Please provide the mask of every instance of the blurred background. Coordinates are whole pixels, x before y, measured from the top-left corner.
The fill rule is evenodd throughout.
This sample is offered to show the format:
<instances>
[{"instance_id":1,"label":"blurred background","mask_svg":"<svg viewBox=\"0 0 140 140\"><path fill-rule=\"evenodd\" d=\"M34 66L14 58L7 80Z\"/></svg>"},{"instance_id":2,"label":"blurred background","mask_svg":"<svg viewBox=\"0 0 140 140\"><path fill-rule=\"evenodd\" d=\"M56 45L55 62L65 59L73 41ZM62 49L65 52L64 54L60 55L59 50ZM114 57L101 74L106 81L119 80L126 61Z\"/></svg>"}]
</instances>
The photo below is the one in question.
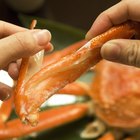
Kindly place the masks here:
<instances>
[{"instance_id":1,"label":"blurred background","mask_svg":"<svg viewBox=\"0 0 140 140\"><path fill-rule=\"evenodd\" d=\"M58 0L60 1L54 0L1 0L0 3L0 10L1 8L0 15L0 20L2 20L13 23L19 25L21 25L17 17L18 13L23 13L29 15L41 17L52 20L57 21L70 25L87 30L88 30L97 16L103 11L115 4L119 2L121 0Z\"/></svg>"}]
</instances>

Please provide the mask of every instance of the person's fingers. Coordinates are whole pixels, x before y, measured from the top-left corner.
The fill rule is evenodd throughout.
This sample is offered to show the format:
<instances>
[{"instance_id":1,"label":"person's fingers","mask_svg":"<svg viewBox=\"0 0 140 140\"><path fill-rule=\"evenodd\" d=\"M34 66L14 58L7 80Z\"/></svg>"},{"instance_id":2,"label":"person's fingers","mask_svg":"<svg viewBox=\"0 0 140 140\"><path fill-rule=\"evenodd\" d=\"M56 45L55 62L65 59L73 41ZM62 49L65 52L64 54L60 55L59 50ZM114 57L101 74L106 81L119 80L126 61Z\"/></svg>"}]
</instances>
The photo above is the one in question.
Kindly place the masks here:
<instances>
[{"instance_id":1,"label":"person's fingers","mask_svg":"<svg viewBox=\"0 0 140 140\"><path fill-rule=\"evenodd\" d=\"M47 52L51 52L55 49L54 48L53 44L49 42L45 48L45 51Z\"/></svg>"},{"instance_id":2,"label":"person's fingers","mask_svg":"<svg viewBox=\"0 0 140 140\"><path fill-rule=\"evenodd\" d=\"M18 78L19 72L21 61L21 59L14 62L11 62L5 69L8 73L11 78L15 80L19 79ZM46 52L48 52L52 51L54 47L53 46L50 42L44 47L46 48L44 48Z\"/></svg>"},{"instance_id":3,"label":"person's fingers","mask_svg":"<svg viewBox=\"0 0 140 140\"><path fill-rule=\"evenodd\" d=\"M19 71L21 64L22 59L18 59L17 61L13 62L11 62L8 66L7 70L6 70L11 78L15 80L17 80L19 75Z\"/></svg>"},{"instance_id":4,"label":"person's fingers","mask_svg":"<svg viewBox=\"0 0 140 140\"><path fill-rule=\"evenodd\" d=\"M5 22L0 20L0 38L2 38L8 36L17 32L20 32L28 30L28 29L15 25L14 25L10 23Z\"/></svg>"},{"instance_id":5,"label":"person's fingers","mask_svg":"<svg viewBox=\"0 0 140 140\"><path fill-rule=\"evenodd\" d=\"M0 100L3 101L9 98L11 95L13 91L12 88L7 85L4 84L0 82Z\"/></svg>"},{"instance_id":6,"label":"person's fingers","mask_svg":"<svg viewBox=\"0 0 140 140\"><path fill-rule=\"evenodd\" d=\"M18 64L15 62L11 63L10 63L8 67L8 70L7 71L9 75L13 80L17 80L18 78L19 71Z\"/></svg>"},{"instance_id":7,"label":"person's fingers","mask_svg":"<svg viewBox=\"0 0 140 140\"><path fill-rule=\"evenodd\" d=\"M0 40L0 51L2 55L0 55L0 67L1 69L5 67L12 61L14 61L20 58L27 57L34 54L43 49L44 49L46 45L47 45L51 38L51 35L49 31L47 30L32 30L28 31L30 30L23 32L19 32L12 35L8 37L4 38Z\"/></svg>"},{"instance_id":8,"label":"person's fingers","mask_svg":"<svg viewBox=\"0 0 140 140\"><path fill-rule=\"evenodd\" d=\"M86 38L87 40L91 39L91 38L96 36L104 32L113 26L119 24L128 20L139 21L140 21L140 12L139 8L140 2L139 0L124 0L122 1L105 11L100 14L95 21L88 32L87 31Z\"/></svg>"},{"instance_id":9,"label":"person's fingers","mask_svg":"<svg viewBox=\"0 0 140 140\"><path fill-rule=\"evenodd\" d=\"M15 62L11 62L6 69L9 75L12 79L17 80L18 78L19 72L21 61L22 60L18 60ZM48 52L52 51L54 47L53 46L50 42L44 47L46 48L44 48L46 52Z\"/></svg>"},{"instance_id":10,"label":"person's fingers","mask_svg":"<svg viewBox=\"0 0 140 140\"><path fill-rule=\"evenodd\" d=\"M21 62L21 58L20 60L18 60L15 62L11 62L5 70L7 71L9 75L12 79L17 80L18 79L19 71ZM44 48L46 52L48 52L52 51L54 47L53 46L50 42L44 47L46 48Z\"/></svg>"},{"instance_id":11,"label":"person's fingers","mask_svg":"<svg viewBox=\"0 0 140 140\"><path fill-rule=\"evenodd\" d=\"M140 41L138 40L133 40L119 39L115 39L117 40L113 40L109 41L102 46L101 50L101 54L103 58L108 60L121 63L134 66L139 67L140 67Z\"/></svg>"}]
</instances>

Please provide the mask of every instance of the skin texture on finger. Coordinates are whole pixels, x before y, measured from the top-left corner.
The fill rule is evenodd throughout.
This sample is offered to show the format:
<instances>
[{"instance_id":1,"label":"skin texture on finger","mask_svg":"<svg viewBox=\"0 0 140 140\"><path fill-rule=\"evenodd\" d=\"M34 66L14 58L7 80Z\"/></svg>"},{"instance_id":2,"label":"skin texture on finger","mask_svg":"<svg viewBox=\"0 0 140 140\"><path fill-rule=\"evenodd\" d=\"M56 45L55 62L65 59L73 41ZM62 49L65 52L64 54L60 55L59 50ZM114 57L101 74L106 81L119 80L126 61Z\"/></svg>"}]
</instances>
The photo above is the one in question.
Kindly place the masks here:
<instances>
[{"instance_id":1,"label":"skin texture on finger","mask_svg":"<svg viewBox=\"0 0 140 140\"><path fill-rule=\"evenodd\" d=\"M140 67L140 41L138 40L117 39L118 40L113 40L108 42L103 45L101 50L101 54L104 59L108 59L107 60L121 63L134 66L139 67Z\"/></svg>"},{"instance_id":2,"label":"skin texture on finger","mask_svg":"<svg viewBox=\"0 0 140 140\"><path fill-rule=\"evenodd\" d=\"M17 32L20 32L28 30L28 29L15 25L14 25L10 23L5 22L0 20L0 38L2 38L8 36Z\"/></svg>"},{"instance_id":3,"label":"skin texture on finger","mask_svg":"<svg viewBox=\"0 0 140 140\"><path fill-rule=\"evenodd\" d=\"M139 0L124 0L115 5L110 8L99 15L88 32L86 36L86 39L89 40L93 37L94 37L104 32L113 26L119 24L128 20L139 21L140 21L140 12L139 8L140 2Z\"/></svg>"},{"instance_id":4,"label":"skin texture on finger","mask_svg":"<svg viewBox=\"0 0 140 140\"><path fill-rule=\"evenodd\" d=\"M45 48L46 44L47 45L51 38L51 35L49 31L45 30L31 30L33 31L29 31L21 32L17 33L5 38L1 39L0 42L0 52L2 55L0 57L0 67L1 69L5 67L12 61L14 61L20 58L27 57L32 55Z\"/></svg>"},{"instance_id":5,"label":"skin texture on finger","mask_svg":"<svg viewBox=\"0 0 140 140\"><path fill-rule=\"evenodd\" d=\"M8 73L10 77L14 80L17 80L18 78L19 71L18 64L13 62L14 63L10 63L8 67Z\"/></svg>"}]
</instances>

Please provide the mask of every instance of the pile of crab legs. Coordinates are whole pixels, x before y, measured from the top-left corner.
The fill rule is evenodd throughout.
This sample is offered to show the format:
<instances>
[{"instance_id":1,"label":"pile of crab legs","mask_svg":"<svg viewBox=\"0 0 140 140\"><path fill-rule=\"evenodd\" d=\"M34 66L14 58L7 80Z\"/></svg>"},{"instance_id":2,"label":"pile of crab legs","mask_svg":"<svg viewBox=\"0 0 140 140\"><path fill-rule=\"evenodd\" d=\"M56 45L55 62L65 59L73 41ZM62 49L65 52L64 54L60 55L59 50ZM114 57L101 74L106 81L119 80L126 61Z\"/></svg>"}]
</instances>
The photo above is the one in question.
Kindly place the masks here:
<instances>
[{"instance_id":1,"label":"pile of crab legs","mask_svg":"<svg viewBox=\"0 0 140 140\"><path fill-rule=\"evenodd\" d=\"M125 23L114 27L102 34L94 38L88 42L84 41L79 42L68 47L61 51L55 52L45 57L42 66L42 56L34 67L30 67L31 63L36 63L36 55L29 58L23 58L17 83L12 97L1 105L0 126L0 139L7 139L19 137L32 133L59 126L59 125L71 122L89 114L92 105L88 103L79 103L45 111L39 113L40 106L51 96L56 93L64 93L78 95L82 96L86 95L90 96L93 101L96 115L108 126L115 128L119 128L130 131L132 129L138 128L140 125L139 114L140 116L139 105L140 107L139 98L139 81L140 70L136 68L131 67L104 61L100 62L102 58L100 54L100 49L104 43L112 39L124 38L125 39L138 35L140 30L139 23L129 21ZM99 64L95 67L96 75L92 84L90 85L80 82L73 82L92 67L99 62ZM103 135L98 139L102 140L113 140L118 139L113 132L109 131ZM12 107L14 101L14 107L19 118L14 120L8 121ZM124 138L125 139L136 139L137 135ZM102 122L100 120L92 125L94 126ZM8 104L9 108L4 109ZM120 140L123 137L120 133ZM31 28L35 25L34 21ZM83 130L82 137L85 133Z\"/></svg>"}]
</instances>

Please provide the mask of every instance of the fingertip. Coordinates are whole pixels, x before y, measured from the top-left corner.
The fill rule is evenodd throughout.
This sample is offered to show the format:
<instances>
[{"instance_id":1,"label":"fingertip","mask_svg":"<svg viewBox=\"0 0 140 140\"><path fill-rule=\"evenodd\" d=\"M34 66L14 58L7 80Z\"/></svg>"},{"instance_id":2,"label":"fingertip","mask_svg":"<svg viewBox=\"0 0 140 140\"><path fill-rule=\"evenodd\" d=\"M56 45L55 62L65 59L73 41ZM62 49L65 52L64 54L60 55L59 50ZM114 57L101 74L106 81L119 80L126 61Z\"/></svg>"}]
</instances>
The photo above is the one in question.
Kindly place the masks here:
<instances>
[{"instance_id":1,"label":"fingertip","mask_svg":"<svg viewBox=\"0 0 140 140\"><path fill-rule=\"evenodd\" d=\"M85 39L89 41L90 40L96 36L95 31L96 31L94 27L95 26L95 22L94 21L91 27L88 31L85 36Z\"/></svg>"},{"instance_id":2,"label":"fingertip","mask_svg":"<svg viewBox=\"0 0 140 140\"><path fill-rule=\"evenodd\" d=\"M92 40L93 34L92 36L90 31L89 30L85 36L85 39L89 41L91 38Z\"/></svg>"},{"instance_id":3,"label":"fingertip","mask_svg":"<svg viewBox=\"0 0 140 140\"><path fill-rule=\"evenodd\" d=\"M11 87L8 86L0 82L0 100L3 101L4 101L10 98L11 96L12 91Z\"/></svg>"},{"instance_id":4,"label":"fingertip","mask_svg":"<svg viewBox=\"0 0 140 140\"><path fill-rule=\"evenodd\" d=\"M8 73L12 79L17 80L18 78L19 71L18 67L16 63L10 63L8 69Z\"/></svg>"},{"instance_id":5,"label":"fingertip","mask_svg":"<svg viewBox=\"0 0 140 140\"><path fill-rule=\"evenodd\" d=\"M55 49L54 48L53 44L49 42L46 46L45 49L45 51L50 52L51 52Z\"/></svg>"},{"instance_id":6,"label":"fingertip","mask_svg":"<svg viewBox=\"0 0 140 140\"><path fill-rule=\"evenodd\" d=\"M48 30L44 29L42 30L37 30L32 32L33 34L33 36L36 41L38 45L42 46L48 43L51 39L51 34Z\"/></svg>"}]
</instances>

